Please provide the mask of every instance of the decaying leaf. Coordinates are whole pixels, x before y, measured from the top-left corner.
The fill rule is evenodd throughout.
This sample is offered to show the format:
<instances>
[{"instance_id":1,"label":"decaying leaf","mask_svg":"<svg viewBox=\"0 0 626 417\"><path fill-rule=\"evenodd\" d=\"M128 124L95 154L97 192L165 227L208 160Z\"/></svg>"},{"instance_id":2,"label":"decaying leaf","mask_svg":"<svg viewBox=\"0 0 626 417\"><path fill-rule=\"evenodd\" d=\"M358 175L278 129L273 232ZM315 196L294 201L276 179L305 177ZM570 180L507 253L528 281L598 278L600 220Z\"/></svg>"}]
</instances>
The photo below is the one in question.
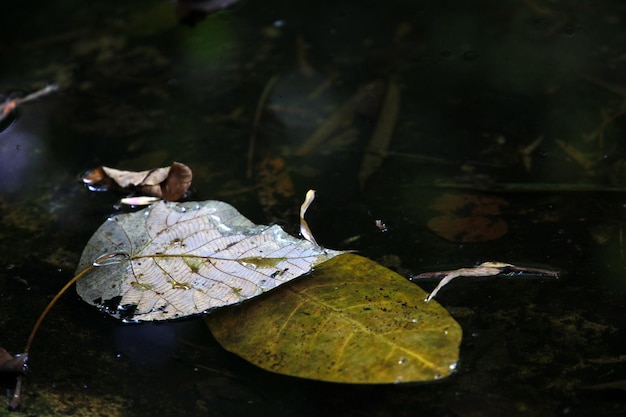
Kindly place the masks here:
<instances>
[{"instance_id":1,"label":"decaying leaf","mask_svg":"<svg viewBox=\"0 0 626 417\"><path fill-rule=\"evenodd\" d=\"M343 383L390 383L433 380L449 375L456 366L462 333L461 328L437 302L425 303L426 293L396 273L372 261L354 254L343 254L320 265L305 279L293 281L254 301L214 312L205 318L215 337L222 346L258 366L270 371L304 378Z\"/></svg>"},{"instance_id":2,"label":"decaying leaf","mask_svg":"<svg viewBox=\"0 0 626 417\"><path fill-rule=\"evenodd\" d=\"M26 371L26 363L28 358L27 354L16 355L14 356L10 354L4 349L0 347L0 373L22 373Z\"/></svg>"},{"instance_id":3,"label":"decaying leaf","mask_svg":"<svg viewBox=\"0 0 626 417\"><path fill-rule=\"evenodd\" d=\"M240 302L260 294L310 271L313 266L332 258L342 252L321 248L313 243L290 236L278 226L255 225L230 205L219 201L169 203L161 201L141 211L111 217L94 234L85 248L78 267L78 272L93 264L97 265L77 281L77 293L87 302L98 306L113 316L127 320L165 320L203 313L210 309Z\"/></svg>"},{"instance_id":4,"label":"decaying leaf","mask_svg":"<svg viewBox=\"0 0 626 417\"><path fill-rule=\"evenodd\" d=\"M102 166L89 171L83 175L82 181L91 189L100 191L113 188L128 191L135 191L145 195L161 198L168 201L176 201L183 197L191 185L192 179L192 170L186 165L175 161L170 167L165 167L138 172L120 170L108 167Z\"/></svg>"},{"instance_id":5,"label":"decaying leaf","mask_svg":"<svg viewBox=\"0 0 626 417\"><path fill-rule=\"evenodd\" d=\"M412 280L428 278L442 278L436 287L428 296L425 301L430 302L444 286L454 279L460 277L483 277L500 275L507 276L511 276L530 275L557 278L559 273L553 270L528 267L521 267L506 263L489 261L470 268L462 268L454 270L431 272L416 275L411 278Z\"/></svg>"},{"instance_id":6,"label":"decaying leaf","mask_svg":"<svg viewBox=\"0 0 626 417\"><path fill-rule=\"evenodd\" d=\"M502 218L493 218L482 216L457 217L449 215L445 215L432 218L427 222L427 227L441 237L454 242L481 242L498 239L507 233L508 229L508 225Z\"/></svg>"},{"instance_id":7,"label":"decaying leaf","mask_svg":"<svg viewBox=\"0 0 626 417\"><path fill-rule=\"evenodd\" d=\"M469 194L444 194L432 202L430 207L441 214L430 219L427 223L428 228L441 237L454 242L481 242L498 239L508 232L508 223L499 217L503 207L508 205L507 201L498 197Z\"/></svg>"}]
</instances>

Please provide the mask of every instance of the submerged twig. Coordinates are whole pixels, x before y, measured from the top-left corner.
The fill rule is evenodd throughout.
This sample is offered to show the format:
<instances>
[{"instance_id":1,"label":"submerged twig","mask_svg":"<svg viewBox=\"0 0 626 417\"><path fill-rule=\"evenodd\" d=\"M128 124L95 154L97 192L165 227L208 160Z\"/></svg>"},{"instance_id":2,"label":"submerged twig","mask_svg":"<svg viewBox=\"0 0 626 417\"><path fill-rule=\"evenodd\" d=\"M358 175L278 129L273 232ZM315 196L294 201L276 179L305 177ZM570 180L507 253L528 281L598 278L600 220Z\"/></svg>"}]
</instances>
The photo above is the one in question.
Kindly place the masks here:
<instances>
[{"instance_id":1,"label":"submerged twig","mask_svg":"<svg viewBox=\"0 0 626 417\"><path fill-rule=\"evenodd\" d=\"M341 104L313 133L310 137L306 139L302 145L294 152L294 156L306 156L316 151L335 133L342 127L349 124L363 102L369 98L377 95L382 85L381 81L375 81L362 87L350 98Z\"/></svg>"},{"instance_id":2,"label":"submerged twig","mask_svg":"<svg viewBox=\"0 0 626 417\"><path fill-rule=\"evenodd\" d=\"M363 189L368 178L378 170L387 154L388 149L396 124L400 108L400 91L397 85L392 81L388 83L386 93L376 126L368 144L362 160L358 176L361 189Z\"/></svg>"}]
</instances>

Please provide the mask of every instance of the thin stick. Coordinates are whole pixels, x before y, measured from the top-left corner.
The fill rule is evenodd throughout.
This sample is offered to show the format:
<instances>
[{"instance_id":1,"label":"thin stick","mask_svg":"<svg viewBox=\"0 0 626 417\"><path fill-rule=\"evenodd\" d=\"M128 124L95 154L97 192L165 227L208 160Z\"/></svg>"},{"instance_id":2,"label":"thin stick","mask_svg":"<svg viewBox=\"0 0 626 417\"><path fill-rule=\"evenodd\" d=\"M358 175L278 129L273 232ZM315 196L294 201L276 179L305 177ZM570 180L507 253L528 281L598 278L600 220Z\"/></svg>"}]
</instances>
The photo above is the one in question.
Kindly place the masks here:
<instances>
[{"instance_id":1,"label":"thin stick","mask_svg":"<svg viewBox=\"0 0 626 417\"><path fill-rule=\"evenodd\" d=\"M56 302L77 280L90 270L94 268L93 264L86 267L69 281L62 288L48 304L39 317L32 329L26 344L23 355L28 355L34 338L43 320ZM22 372L18 377L14 393L9 405L10 409L14 410L18 408L21 400L21 389L23 382L24 375Z\"/></svg>"},{"instance_id":2,"label":"thin stick","mask_svg":"<svg viewBox=\"0 0 626 417\"><path fill-rule=\"evenodd\" d=\"M4 103L0 104L0 122L11 113L19 106L23 104L37 99L43 96L57 91L60 88L56 85L48 85L46 87L28 95L26 97L9 100Z\"/></svg>"}]
</instances>

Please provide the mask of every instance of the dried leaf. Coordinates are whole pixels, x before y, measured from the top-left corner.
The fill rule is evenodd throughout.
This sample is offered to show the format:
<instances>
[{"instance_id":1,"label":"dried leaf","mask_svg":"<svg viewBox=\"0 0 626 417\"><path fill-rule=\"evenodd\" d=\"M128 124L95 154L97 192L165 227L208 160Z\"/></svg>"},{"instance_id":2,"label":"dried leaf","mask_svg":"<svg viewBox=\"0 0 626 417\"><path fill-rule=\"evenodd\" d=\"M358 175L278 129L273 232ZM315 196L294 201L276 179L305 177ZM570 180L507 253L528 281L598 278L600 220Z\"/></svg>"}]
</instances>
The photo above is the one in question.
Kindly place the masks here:
<instances>
[{"instance_id":1,"label":"dried leaf","mask_svg":"<svg viewBox=\"0 0 626 417\"><path fill-rule=\"evenodd\" d=\"M343 254L318 266L306 279L294 281L253 302L217 311L207 316L206 320L214 336L222 346L258 366L270 371L304 378L343 383L390 383L434 380L447 376L454 370L458 358L462 329L438 302L424 303L426 293L396 273L368 259L352 254Z\"/></svg>"},{"instance_id":2,"label":"dried leaf","mask_svg":"<svg viewBox=\"0 0 626 417\"><path fill-rule=\"evenodd\" d=\"M454 279L460 277L483 277L499 275L504 276L512 276L531 275L536 276L558 278L558 272L553 270L540 268L526 267L521 267L506 263L500 262L489 261L470 268L462 268L454 270L430 272L416 275L411 278L413 280L429 278L442 278L439 283L426 299L426 302L431 301L444 286Z\"/></svg>"},{"instance_id":3,"label":"dried leaf","mask_svg":"<svg viewBox=\"0 0 626 417\"><path fill-rule=\"evenodd\" d=\"M471 194L451 194L447 193L442 195L433 201L429 206L431 209L444 213L450 213L460 217L468 216L472 215L479 216L497 215L501 213L503 208L510 204L504 199L499 197Z\"/></svg>"},{"instance_id":4,"label":"dried leaf","mask_svg":"<svg viewBox=\"0 0 626 417\"><path fill-rule=\"evenodd\" d=\"M502 212L502 208L508 205L507 201L499 197L485 196L470 194L444 194L430 204L431 208L443 214L432 218L427 223L427 227L441 237L454 242L481 242L498 239L508 232L508 223L498 216Z\"/></svg>"},{"instance_id":5,"label":"dried leaf","mask_svg":"<svg viewBox=\"0 0 626 417\"><path fill-rule=\"evenodd\" d=\"M192 179L192 170L187 166L178 162L174 162L172 166L137 172L120 170L113 168L102 166L94 169L84 174L82 180L90 189L99 191L106 190L113 188L128 191L136 191L145 195L157 197L170 201L175 201L183 197L191 185Z\"/></svg>"},{"instance_id":6,"label":"dried leaf","mask_svg":"<svg viewBox=\"0 0 626 417\"><path fill-rule=\"evenodd\" d=\"M165 180L161 185L162 199L169 201L175 201L183 197L191 185L192 179L192 172L190 168L182 163L174 162L170 168L169 172Z\"/></svg>"},{"instance_id":7,"label":"dried leaf","mask_svg":"<svg viewBox=\"0 0 626 417\"><path fill-rule=\"evenodd\" d=\"M483 242L500 238L508 232L508 225L502 218L491 218L482 216L462 217L448 216L437 216L427 221L427 227L441 237L454 242Z\"/></svg>"},{"instance_id":8,"label":"dried leaf","mask_svg":"<svg viewBox=\"0 0 626 417\"><path fill-rule=\"evenodd\" d=\"M94 234L85 248L78 267L79 271L92 264L98 265L77 281L77 293L87 302L98 306L111 315L126 320L165 320L203 313L210 309L240 302L249 299L310 271L312 267L337 255L341 252L321 248L308 241L295 238L287 234L278 226L259 226L252 223L231 206L219 201L176 203L160 202L138 212L123 214L110 218Z\"/></svg>"}]
</instances>

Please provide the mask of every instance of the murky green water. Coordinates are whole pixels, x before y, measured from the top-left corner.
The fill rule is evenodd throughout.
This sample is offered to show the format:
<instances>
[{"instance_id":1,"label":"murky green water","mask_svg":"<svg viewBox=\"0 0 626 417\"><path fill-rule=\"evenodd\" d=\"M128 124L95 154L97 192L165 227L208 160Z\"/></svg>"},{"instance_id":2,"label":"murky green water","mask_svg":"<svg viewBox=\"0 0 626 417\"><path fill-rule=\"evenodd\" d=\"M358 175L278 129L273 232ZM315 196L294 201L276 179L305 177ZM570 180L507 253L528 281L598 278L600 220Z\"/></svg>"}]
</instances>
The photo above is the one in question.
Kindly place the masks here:
<instances>
[{"instance_id":1,"label":"murky green water","mask_svg":"<svg viewBox=\"0 0 626 417\"><path fill-rule=\"evenodd\" d=\"M309 220L319 242L328 247L356 250L408 276L425 271L472 265L489 259L562 270L560 280L526 278L462 280L445 289L438 299L460 321L465 333L457 374L433 385L348 386L293 379L264 372L225 352L211 337L201 319L142 326L126 326L102 315L71 292L53 309L34 344L22 409L13 415L178 416L300 415L391 416L622 416L626 411L623 391L626 384L624 215L626 104L626 6L621 1L530 1L262 2L247 0L190 28L178 23L173 3L159 0L116 3L67 1L22 3L2 12L0 92L13 97L56 83L61 91L21 107L17 120L3 122L0 143L0 346L14 353L21 351L31 326L47 302L73 274L84 244L102 221L113 212L119 195L87 192L77 180L82 171L102 164L129 169L147 169L182 160L194 169L194 199L222 199L258 223L278 222L295 231L300 201L309 187L319 192ZM446 240L433 232L433 218L457 221L432 207L447 193L503 199L497 210L480 214L499 229L499 237L488 240L484 231L475 242ZM390 82L400 90L399 112L383 164L363 181L363 156L378 122L391 110L380 103ZM366 86L374 86L322 144L306 155L297 153L316 128ZM270 180L260 165L280 156L294 188ZM12 388L12 378L2 378L3 394ZM248 160L251 136L255 137L252 164ZM255 113L261 100L264 110L255 123ZM389 230L377 229L375 220L382 220ZM467 206L454 216L468 217Z\"/></svg>"}]
</instances>

